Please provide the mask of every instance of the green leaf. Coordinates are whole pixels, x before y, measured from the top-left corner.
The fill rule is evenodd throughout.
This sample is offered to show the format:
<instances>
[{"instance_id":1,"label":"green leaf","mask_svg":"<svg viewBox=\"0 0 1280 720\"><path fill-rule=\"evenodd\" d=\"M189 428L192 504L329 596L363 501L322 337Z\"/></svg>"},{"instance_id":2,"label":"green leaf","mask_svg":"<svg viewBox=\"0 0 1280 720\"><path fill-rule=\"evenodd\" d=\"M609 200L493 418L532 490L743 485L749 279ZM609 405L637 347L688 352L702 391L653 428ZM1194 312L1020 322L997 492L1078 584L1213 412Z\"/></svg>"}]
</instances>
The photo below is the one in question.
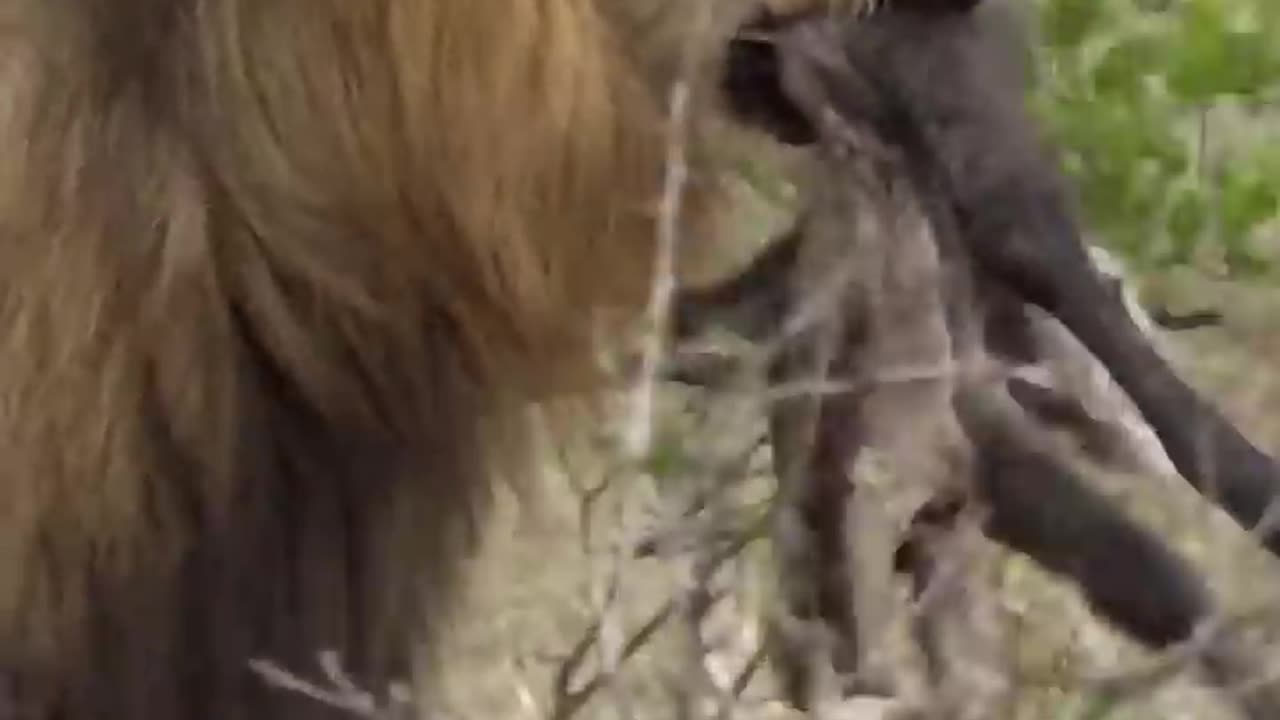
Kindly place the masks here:
<instances>
[{"instance_id":1,"label":"green leaf","mask_svg":"<svg viewBox=\"0 0 1280 720\"><path fill-rule=\"evenodd\" d=\"M1108 48L1093 70L1095 87L1100 93L1135 96L1142 92L1142 84L1146 78L1161 71L1160 67L1162 50L1158 39L1149 35L1136 35L1127 38Z\"/></svg>"},{"instance_id":2,"label":"green leaf","mask_svg":"<svg viewBox=\"0 0 1280 720\"><path fill-rule=\"evenodd\" d=\"M1042 26L1045 40L1052 46L1060 48L1076 47L1101 24L1105 3L1098 0L1057 0L1048 5L1042 16Z\"/></svg>"},{"instance_id":3,"label":"green leaf","mask_svg":"<svg viewBox=\"0 0 1280 720\"><path fill-rule=\"evenodd\" d=\"M1260 27L1244 29L1229 27L1228 8L1213 0L1195 0L1187 3L1177 39L1178 52L1172 56L1169 77L1170 88L1182 99L1191 103L1202 103L1223 95L1254 96L1275 79L1278 57L1271 29Z\"/></svg>"},{"instance_id":4,"label":"green leaf","mask_svg":"<svg viewBox=\"0 0 1280 720\"><path fill-rule=\"evenodd\" d=\"M1275 216L1280 205L1280 200L1277 196L1278 187L1263 177L1246 168L1229 170L1223 179L1221 190L1221 217L1224 234L1237 236L1246 234L1259 224Z\"/></svg>"}]
</instances>

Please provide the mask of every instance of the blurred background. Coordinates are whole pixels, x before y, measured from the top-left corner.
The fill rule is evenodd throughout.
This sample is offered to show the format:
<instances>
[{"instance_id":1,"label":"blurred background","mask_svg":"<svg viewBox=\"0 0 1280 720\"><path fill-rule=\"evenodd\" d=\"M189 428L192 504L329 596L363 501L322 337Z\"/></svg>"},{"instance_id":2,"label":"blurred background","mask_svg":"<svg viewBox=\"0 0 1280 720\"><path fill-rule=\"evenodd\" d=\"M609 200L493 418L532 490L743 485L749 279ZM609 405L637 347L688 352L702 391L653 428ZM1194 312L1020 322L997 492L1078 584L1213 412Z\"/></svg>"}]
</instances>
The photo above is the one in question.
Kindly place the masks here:
<instances>
[{"instance_id":1,"label":"blurred background","mask_svg":"<svg viewBox=\"0 0 1280 720\"><path fill-rule=\"evenodd\" d=\"M563 463L531 470L537 492L502 498L497 519L488 529L457 632L446 649L446 681L424 701L429 717L505 720L509 718L787 718L767 662L763 660L776 571L761 527L772 488L758 397L717 397L712 403L692 389L662 388L653 450L638 463L620 460L610 431L588 444L556 448ZM1180 313L1209 308L1222 314L1220 324L1164 336L1172 363L1264 449L1280 451L1280 161L1280 2L1271 0L1030 0L1035 20L1033 110L1060 149L1093 240L1124 261L1130 282L1148 307ZM987 669L1006 697L998 717L1031 720L1213 720L1231 717L1207 690L1181 672L1140 679L1154 658L1091 617L1074 592L1017 556L992 548L987 581L1003 639L1001 663ZM1209 508L1179 479L1100 475L1100 487L1164 536L1206 573L1230 610L1256 619L1257 633L1280 637L1280 581L1272 564L1218 511ZM796 196L781 151L773 163L754 146L729 182L742 208L732 220L747 253L783 226ZM831 710L833 718L890 718L873 703ZM1104 679L1128 678L1125 692L1103 692Z\"/></svg>"}]
</instances>

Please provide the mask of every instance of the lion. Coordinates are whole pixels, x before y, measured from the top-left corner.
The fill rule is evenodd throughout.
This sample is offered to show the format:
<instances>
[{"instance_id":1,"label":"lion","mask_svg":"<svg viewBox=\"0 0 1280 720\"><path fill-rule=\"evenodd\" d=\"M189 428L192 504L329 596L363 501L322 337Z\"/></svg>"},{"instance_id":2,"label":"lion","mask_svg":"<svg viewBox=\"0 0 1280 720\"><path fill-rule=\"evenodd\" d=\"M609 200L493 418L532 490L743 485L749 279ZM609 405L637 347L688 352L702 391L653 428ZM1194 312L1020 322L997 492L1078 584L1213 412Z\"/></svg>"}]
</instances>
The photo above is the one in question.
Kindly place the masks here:
<instances>
[{"instance_id":1,"label":"lion","mask_svg":"<svg viewBox=\"0 0 1280 720\"><path fill-rule=\"evenodd\" d=\"M636 36L602 0L3 0L0 26L0 403L0 702L35 720L325 717L325 709L269 687L247 667L252 657L301 664L325 647L338 650L355 678L374 687L411 674L412 643L432 639L447 624L450 589L497 475L530 452L518 419L528 406L567 396L590 398L609 384L597 360L601 343L642 315L649 297L668 137L664 73L645 69ZM707 173L696 167L677 221L699 244L711 234L720 200Z\"/></svg>"}]
</instances>

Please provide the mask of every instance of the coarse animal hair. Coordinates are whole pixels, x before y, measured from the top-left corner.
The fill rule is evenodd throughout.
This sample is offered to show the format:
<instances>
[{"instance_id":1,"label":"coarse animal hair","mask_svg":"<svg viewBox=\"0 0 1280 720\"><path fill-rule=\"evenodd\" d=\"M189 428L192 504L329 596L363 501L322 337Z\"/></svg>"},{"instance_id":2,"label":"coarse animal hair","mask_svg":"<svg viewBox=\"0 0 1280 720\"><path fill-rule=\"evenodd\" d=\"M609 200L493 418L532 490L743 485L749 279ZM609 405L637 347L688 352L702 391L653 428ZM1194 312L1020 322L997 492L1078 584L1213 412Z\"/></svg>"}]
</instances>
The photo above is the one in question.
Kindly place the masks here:
<instances>
[{"instance_id":1,"label":"coarse animal hair","mask_svg":"<svg viewBox=\"0 0 1280 720\"><path fill-rule=\"evenodd\" d=\"M246 664L258 656L295 666L331 647L370 688L410 676L413 641L429 639L447 611L450 579L501 463L525 457L518 416L529 403L600 388L592 330L602 316L628 318L647 300L666 139L662 104L594 0L4 0L0 22L0 433L0 699L26 720L324 717L325 709L267 688ZM695 175L683 223L694 228L713 203Z\"/></svg>"}]
</instances>

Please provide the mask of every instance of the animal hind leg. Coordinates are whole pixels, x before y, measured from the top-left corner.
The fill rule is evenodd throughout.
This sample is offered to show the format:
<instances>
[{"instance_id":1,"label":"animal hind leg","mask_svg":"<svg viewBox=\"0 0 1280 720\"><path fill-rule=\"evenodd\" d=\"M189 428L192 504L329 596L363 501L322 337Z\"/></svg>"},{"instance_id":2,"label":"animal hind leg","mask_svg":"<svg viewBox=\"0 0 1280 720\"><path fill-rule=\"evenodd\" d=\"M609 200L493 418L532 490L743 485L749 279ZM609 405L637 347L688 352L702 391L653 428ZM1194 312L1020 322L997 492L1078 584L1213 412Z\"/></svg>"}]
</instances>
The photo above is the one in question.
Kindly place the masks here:
<instances>
[{"instance_id":1,"label":"animal hind leg","mask_svg":"<svg viewBox=\"0 0 1280 720\"><path fill-rule=\"evenodd\" d=\"M1257 720L1280 717L1280 689L1269 683L1256 683L1248 674L1259 669L1255 651L1239 635L1212 626L1219 610L1201 576L1157 537L1134 522L1103 497L1088 487L1068 463L1038 442L1026 419L1009 398L988 387L965 387L956 394L956 411L974 446L976 490L986 511L985 532L993 539L1032 558L1046 570L1074 581L1095 611L1147 647L1156 650L1173 649L1179 645L1194 646L1199 667L1208 680L1228 691L1246 717Z\"/></svg>"}]
</instances>

